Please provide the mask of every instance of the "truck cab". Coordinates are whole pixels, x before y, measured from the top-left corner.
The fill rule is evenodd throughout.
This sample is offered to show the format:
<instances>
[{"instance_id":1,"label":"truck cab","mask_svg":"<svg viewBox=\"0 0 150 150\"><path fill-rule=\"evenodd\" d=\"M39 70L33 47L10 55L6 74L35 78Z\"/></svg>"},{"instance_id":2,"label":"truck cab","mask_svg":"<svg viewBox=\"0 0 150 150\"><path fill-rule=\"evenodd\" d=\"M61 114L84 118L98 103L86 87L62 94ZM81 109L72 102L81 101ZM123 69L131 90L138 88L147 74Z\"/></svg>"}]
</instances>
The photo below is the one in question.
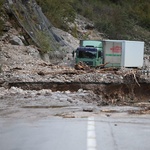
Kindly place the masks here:
<instances>
[{"instance_id":1,"label":"truck cab","mask_svg":"<svg viewBox=\"0 0 150 150\"><path fill-rule=\"evenodd\" d=\"M75 59L76 63L79 63L80 61L86 63L87 65L95 67L98 66L103 63L103 58L102 45L102 41L88 40L81 40L80 43L80 48L79 46L76 50L76 57Z\"/></svg>"}]
</instances>

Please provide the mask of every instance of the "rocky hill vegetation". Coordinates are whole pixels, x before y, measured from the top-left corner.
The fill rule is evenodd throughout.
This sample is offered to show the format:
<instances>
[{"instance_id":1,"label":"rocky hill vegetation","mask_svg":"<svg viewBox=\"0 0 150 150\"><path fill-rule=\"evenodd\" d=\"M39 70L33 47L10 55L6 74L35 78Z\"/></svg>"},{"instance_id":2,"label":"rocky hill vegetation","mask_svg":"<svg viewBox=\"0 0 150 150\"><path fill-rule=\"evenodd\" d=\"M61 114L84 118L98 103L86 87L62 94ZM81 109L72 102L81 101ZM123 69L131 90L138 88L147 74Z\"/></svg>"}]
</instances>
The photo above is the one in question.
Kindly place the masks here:
<instances>
[{"instance_id":1,"label":"rocky hill vegetation","mask_svg":"<svg viewBox=\"0 0 150 150\"><path fill-rule=\"evenodd\" d=\"M55 2L55 0L37 0L38 3L42 8L46 15L56 27L67 30L67 31L70 30L68 22L70 22L74 23L75 18L77 13L89 19L93 22L93 26L91 27L87 26L87 28L94 28L104 35L105 38L114 39L137 40L141 40L146 42L147 48L146 53L148 50L150 45L149 40L150 42L150 4L148 0L123 0L125 1L119 0L92 0L94 1L88 0L64 0L63 3L60 1ZM77 32L77 27L75 24L71 31L70 31L72 35L77 36L75 37L79 38ZM87 36L83 38L88 38L88 36Z\"/></svg>"},{"instance_id":2,"label":"rocky hill vegetation","mask_svg":"<svg viewBox=\"0 0 150 150\"><path fill-rule=\"evenodd\" d=\"M73 64L72 51L78 47L80 39L113 39L136 40L140 40L145 41L145 54L150 53L150 39L149 18L150 14L149 9L149 4L146 0L141 2L137 0L135 6L133 1L114 1L110 0L104 1L100 1L96 0L92 1L88 1L82 0L83 1L73 0L64 0L63 3L59 1L51 0L1 0L0 5L0 23L1 43L6 45L10 43L13 45L28 46L33 45L37 46L36 50L38 50L42 58L47 62L60 64L60 62L71 65Z\"/></svg>"},{"instance_id":3,"label":"rocky hill vegetation","mask_svg":"<svg viewBox=\"0 0 150 150\"><path fill-rule=\"evenodd\" d=\"M150 5L147 0L142 1L140 0L127 0L123 1L119 0L105 0L107 1L99 0L90 1L80 0L64 0L63 3L61 1L49 0L17 0L19 1L11 0L1 0L0 5L0 34L4 34L4 31L7 31L8 24L6 25L7 20L18 30L20 34L24 36L25 40L23 41L25 45L36 44L36 46L40 47L40 52L44 53L61 50L61 52L66 53L65 49L75 49L78 43L77 40L84 39L115 39L134 40L138 40L145 41L145 55L150 53ZM71 35L77 39L65 41L65 38ZM10 4L10 8L5 4L6 2ZM67 32L64 34L59 28ZM64 36L66 33L68 34L64 39ZM69 44L69 47L63 47ZM62 54L59 55L63 56Z\"/></svg>"},{"instance_id":4,"label":"rocky hill vegetation","mask_svg":"<svg viewBox=\"0 0 150 150\"><path fill-rule=\"evenodd\" d=\"M93 37L89 35L95 30L103 37L100 38L113 39L136 40L140 40L145 41L146 45L145 53L149 53L150 42L150 3L146 0L140 1L142 0L123 0L125 1L117 0L96 0L92 1L88 0L64 0L63 3L61 1L49 0L20 0L16 1L12 0L18 5L12 7L22 22L27 20L23 20L24 16L24 12L31 20L28 19L30 23L38 24L38 18L35 14L35 12L30 12L33 7L35 2L42 8L42 10L53 26L68 32L76 38L79 39L90 39ZM47 36L45 39L45 33L38 32L35 37L38 37L42 40L36 41L41 45L44 52L51 50L56 48L53 45L53 41L49 46ZM77 20L77 14L81 15L90 20L91 23L85 25L84 30L88 29L88 32L86 32L81 37L81 33L79 27ZM0 22L0 29L1 35L3 28L3 21L5 22L4 18L2 17L4 12L4 8L2 4L9 1L1 0L0 5L0 13L1 17ZM27 9L22 9L25 8L17 4L22 3ZM81 21L83 19L80 17ZM29 24L28 27L29 29Z\"/></svg>"}]
</instances>

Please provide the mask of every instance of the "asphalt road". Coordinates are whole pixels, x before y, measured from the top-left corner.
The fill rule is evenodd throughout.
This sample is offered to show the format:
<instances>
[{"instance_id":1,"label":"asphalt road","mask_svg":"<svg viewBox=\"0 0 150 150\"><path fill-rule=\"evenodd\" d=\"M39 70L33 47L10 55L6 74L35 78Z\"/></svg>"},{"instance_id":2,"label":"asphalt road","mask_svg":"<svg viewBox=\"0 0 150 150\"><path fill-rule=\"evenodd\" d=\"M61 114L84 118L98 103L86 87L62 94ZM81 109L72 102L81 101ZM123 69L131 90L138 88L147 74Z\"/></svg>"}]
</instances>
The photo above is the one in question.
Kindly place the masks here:
<instances>
[{"instance_id":1,"label":"asphalt road","mask_svg":"<svg viewBox=\"0 0 150 150\"><path fill-rule=\"evenodd\" d=\"M17 120L0 118L0 150L150 150L150 116L143 116L139 117L139 116L132 117L126 116L127 117L115 116L116 117L108 116L94 116L96 117L82 118L46 118L42 120L35 120L33 121L17 119Z\"/></svg>"}]
</instances>

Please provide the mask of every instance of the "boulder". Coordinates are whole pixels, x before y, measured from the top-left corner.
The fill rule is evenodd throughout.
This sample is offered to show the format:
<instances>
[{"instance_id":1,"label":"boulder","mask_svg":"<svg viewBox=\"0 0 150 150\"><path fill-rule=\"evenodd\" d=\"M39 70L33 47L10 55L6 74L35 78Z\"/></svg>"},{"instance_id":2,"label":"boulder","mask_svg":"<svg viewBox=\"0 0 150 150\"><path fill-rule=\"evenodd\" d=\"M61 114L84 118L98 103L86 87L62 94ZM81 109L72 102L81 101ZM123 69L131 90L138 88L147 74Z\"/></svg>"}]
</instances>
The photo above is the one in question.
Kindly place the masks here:
<instances>
[{"instance_id":1,"label":"boulder","mask_svg":"<svg viewBox=\"0 0 150 150\"><path fill-rule=\"evenodd\" d=\"M13 45L18 45L23 46L24 45L21 39L17 36L12 36L9 42Z\"/></svg>"}]
</instances>

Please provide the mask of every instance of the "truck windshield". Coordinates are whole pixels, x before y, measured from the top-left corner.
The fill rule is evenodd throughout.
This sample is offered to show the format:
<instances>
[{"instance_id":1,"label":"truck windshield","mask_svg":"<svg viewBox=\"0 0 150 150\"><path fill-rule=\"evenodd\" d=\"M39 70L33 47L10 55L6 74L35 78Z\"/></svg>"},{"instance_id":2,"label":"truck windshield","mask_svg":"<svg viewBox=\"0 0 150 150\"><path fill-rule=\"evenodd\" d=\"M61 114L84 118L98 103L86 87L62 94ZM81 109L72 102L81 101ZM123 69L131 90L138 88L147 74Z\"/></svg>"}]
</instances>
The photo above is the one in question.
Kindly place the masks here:
<instances>
[{"instance_id":1,"label":"truck windshield","mask_svg":"<svg viewBox=\"0 0 150 150\"><path fill-rule=\"evenodd\" d=\"M80 58L93 58L91 59L96 58L97 50L95 49L77 49L77 57Z\"/></svg>"}]
</instances>

